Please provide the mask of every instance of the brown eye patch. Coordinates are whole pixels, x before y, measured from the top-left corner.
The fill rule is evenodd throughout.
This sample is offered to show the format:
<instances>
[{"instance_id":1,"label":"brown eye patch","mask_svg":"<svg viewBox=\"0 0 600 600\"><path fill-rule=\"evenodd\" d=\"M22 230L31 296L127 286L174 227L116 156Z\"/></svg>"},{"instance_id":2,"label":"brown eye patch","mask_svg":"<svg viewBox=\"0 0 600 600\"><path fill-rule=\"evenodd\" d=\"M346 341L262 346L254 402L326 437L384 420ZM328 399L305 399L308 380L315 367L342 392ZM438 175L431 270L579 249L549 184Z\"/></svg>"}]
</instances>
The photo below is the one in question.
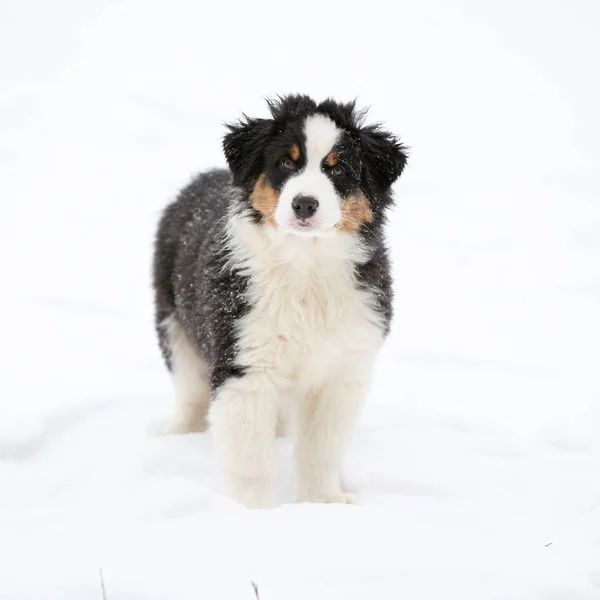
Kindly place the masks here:
<instances>
[{"instance_id":1,"label":"brown eye patch","mask_svg":"<svg viewBox=\"0 0 600 600\"><path fill-rule=\"evenodd\" d=\"M325 162L329 167L333 167L337 165L339 160L339 157L337 153L332 153L328 154L325 160Z\"/></svg>"},{"instance_id":2,"label":"brown eye patch","mask_svg":"<svg viewBox=\"0 0 600 600\"><path fill-rule=\"evenodd\" d=\"M261 213L267 223L272 226L277 226L274 217L279 198L279 194L268 182L264 172L259 177L256 183L253 191L250 197L251 203L254 209Z\"/></svg>"},{"instance_id":3,"label":"brown eye patch","mask_svg":"<svg viewBox=\"0 0 600 600\"><path fill-rule=\"evenodd\" d=\"M358 230L363 226L373 222L373 214L368 200L361 191L348 197L341 201L340 207L342 212L342 217L337 225L337 230L345 232L354 232Z\"/></svg>"},{"instance_id":4,"label":"brown eye patch","mask_svg":"<svg viewBox=\"0 0 600 600\"><path fill-rule=\"evenodd\" d=\"M300 151L299 147L295 144L294 144L290 147L289 151L289 155L292 159L292 160L296 161L299 159L300 155Z\"/></svg>"}]
</instances>

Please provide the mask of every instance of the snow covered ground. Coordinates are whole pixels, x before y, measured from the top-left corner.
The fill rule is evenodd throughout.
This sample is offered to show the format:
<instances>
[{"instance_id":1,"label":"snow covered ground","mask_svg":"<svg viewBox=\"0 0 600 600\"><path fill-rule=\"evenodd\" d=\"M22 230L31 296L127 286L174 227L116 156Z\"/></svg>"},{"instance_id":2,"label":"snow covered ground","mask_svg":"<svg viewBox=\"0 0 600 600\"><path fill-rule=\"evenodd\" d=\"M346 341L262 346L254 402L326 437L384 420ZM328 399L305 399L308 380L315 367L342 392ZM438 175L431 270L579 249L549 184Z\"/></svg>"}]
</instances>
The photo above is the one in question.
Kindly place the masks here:
<instances>
[{"instance_id":1,"label":"snow covered ground","mask_svg":"<svg viewBox=\"0 0 600 600\"><path fill-rule=\"evenodd\" d=\"M261 600L399 598L414 600L584 600L600 598L600 107L600 7L596 1L483 2L475 0L338 3L188 2L3 0L0 6L0 226L3 330L0 340L0 598L4 600L102 599L99 572L102 568L108 600L252 599L251 579L259 583ZM398 206L390 226L397 288L396 318L348 465L348 484L359 491L359 506L322 506L293 504L289 444L282 442L282 507L271 511L250 512L223 497L207 435L148 439L145 425L172 409L172 390L154 340L149 270L152 237L159 211L195 171L223 163L220 149L221 123L244 111L264 115L263 96L293 91L358 99L412 147L412 159L397 188Z\"/></svg>"}]
</instances>

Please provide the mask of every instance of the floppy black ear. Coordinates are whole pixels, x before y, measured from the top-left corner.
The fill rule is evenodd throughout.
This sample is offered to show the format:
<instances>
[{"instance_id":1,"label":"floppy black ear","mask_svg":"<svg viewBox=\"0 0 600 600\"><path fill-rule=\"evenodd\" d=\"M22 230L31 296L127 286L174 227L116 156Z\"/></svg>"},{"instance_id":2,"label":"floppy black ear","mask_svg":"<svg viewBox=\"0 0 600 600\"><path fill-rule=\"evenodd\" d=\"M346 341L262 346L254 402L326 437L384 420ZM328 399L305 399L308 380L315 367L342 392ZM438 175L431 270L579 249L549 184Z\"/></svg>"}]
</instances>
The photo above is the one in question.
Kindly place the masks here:
<instances>
[{"instance_id":1,"label":"floppy black ear","mask_svg":"<svg viewBox=\"0 0 600 600\"><path fill-rule=\"evenodd\" d=\"M387 191L401 174L407 162L407 150L394 135L382 129L380 125L364 126L360 131L360 136L364 162L366 166L366 176L368 180L380 192Z\"/></svg>"},{"instance_id":2,"label":"floppy black ear","mask_svg":"<svg viewBox=\"0 0 600 600\"><path fill-rule=\"evenodd\" d=\"M226 125L230 132L225 135L223 141L223 148L227 162L233 174L233 184L246 187L254 183L261 173L263 152L273 132L274 121L269 119L250 119L244 115L239 122Z\"/></svg>"}]
</instances>

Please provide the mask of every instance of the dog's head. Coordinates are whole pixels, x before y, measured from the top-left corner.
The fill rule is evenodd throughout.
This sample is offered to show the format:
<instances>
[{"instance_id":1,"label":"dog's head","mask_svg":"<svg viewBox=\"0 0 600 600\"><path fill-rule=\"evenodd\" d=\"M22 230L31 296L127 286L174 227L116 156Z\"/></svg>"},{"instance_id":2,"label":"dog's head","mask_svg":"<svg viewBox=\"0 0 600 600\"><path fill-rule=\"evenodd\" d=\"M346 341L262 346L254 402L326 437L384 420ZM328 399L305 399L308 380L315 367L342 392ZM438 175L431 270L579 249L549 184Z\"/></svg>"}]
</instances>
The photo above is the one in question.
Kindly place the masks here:
<instances>
[{"instance_id":1,"label":"dog's head","mask_svg":"<svg viewBox=\"0 0 600 600\"><path fill-rule=\"evenodd\" d=\"M354 102L344 104L329 100L318 104L307 96L293 95L269 102L271 119L244 118L237 123L228 125L229 133L225 136L223 146L235 185L245 189L253 207L267 224L286 232L309 236L328 235L337 232L355 232L378 221L392 201L390 187L403 171L407 158L405 148L395 136L383 130L380 125L362 126L364 112L357 111Z\"/></svg>"}]
</instances>

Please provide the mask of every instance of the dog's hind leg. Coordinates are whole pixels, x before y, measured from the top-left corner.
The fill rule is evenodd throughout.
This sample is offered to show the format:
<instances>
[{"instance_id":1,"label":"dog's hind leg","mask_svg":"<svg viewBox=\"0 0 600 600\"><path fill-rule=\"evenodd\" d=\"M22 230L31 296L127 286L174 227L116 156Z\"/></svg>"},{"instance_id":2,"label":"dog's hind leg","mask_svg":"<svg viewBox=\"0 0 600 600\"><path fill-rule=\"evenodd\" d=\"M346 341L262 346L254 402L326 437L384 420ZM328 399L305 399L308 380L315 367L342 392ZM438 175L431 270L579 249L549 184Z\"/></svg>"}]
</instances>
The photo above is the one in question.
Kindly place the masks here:
<instances>
[{"instance_id":1,"label":"dog's hind leg","mask_svg":"<svg viewBox=\"0 0 600 600\"><path fill-rule=\"evenodd\" d=\"M179 434L206 431L208 425L207 416L210 400L210 385L208 368L205 362L200 356L174 315L171 315L160 324L161 345L168 359L176 394L176 411L174 417L152 427L156 434Z\"/></svg>"}]
</instances>

